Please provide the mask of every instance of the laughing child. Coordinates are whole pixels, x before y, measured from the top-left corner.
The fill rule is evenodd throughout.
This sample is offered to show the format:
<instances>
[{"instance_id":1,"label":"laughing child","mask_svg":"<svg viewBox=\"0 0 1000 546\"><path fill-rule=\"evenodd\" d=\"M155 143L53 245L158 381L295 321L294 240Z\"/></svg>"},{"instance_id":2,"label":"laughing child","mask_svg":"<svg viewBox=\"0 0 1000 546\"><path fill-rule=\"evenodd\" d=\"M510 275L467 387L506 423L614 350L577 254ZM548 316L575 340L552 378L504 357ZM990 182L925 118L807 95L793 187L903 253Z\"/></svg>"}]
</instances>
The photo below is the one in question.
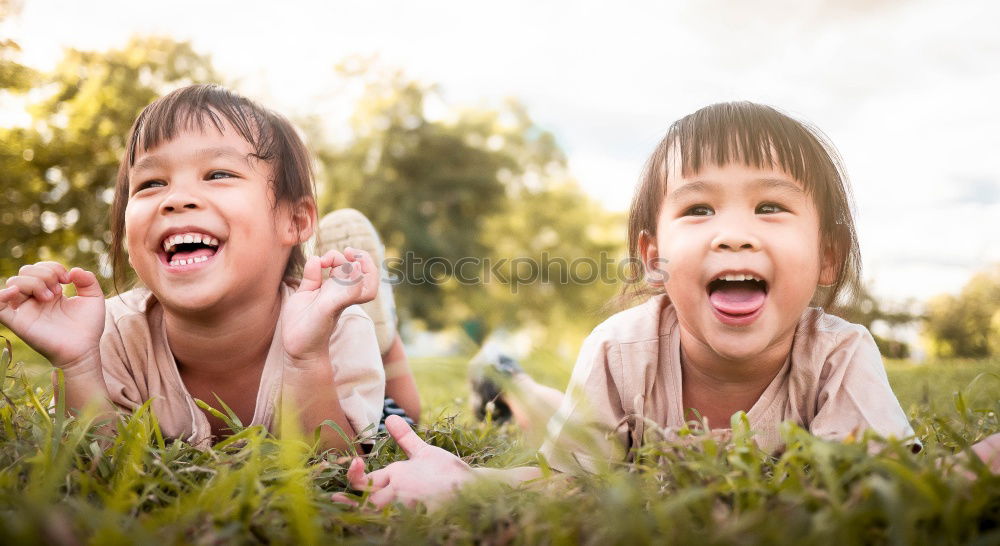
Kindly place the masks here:
<instances>
[{"instance_id":1,"label":"laughing child","mask_svg":"<svg viewBox=\"0 0 1000 546\"><path fill-rule=\"evenodd\" d=\"M195 85L172 92L146 107L133 125L119 171L111 213L112 257L116 280L122 280L127 260L142 286L106 299L93 273L48 261L25 266L0 289L0 321L65 373L67 407L78 409L93 403L106 410L134 410L149 399L165 435L201 445L225 435L225 423L197 407L195 398L214 404L218 396L244 423L274 428L279 406L293 409L307 432L331 420L351 437L378 423L382 411L384 375L372 321L354 305L372 300L378 288L378 272L368 253L349 248L306 258L300 246L315 231L316 207L309 154L291 124L283 117L219 86ZM335 428L322 425L321 439L324 447L347 447ZM64 284L75 284L77 296L63 296Z\"/></svg>"},{"instance_id":2,"label":"laughing child","mask_svg":"<svg viewBox=\"0 0 1000 546\"><path fill-rule=\"evenodd\" d=\"M584 341L562 405L548 425L549 436L541 450L552 467L565 472L587 471L606 461L624 461L643 441L648 422L669 433L683 427L688 419L699 415L714 433L726 434L732 414L744 411L757 441L765 450L779 447L778 424L790 420L821 437L840 440L869 429L885 437L912 438L913 432L890 386L877 348L868 330L823 311L859 284L860 258L846 179L835 152L818 131L767 106L744 102L711 105L675 122L652 155L631 204L627 247L647 282L640 289L627 288L622 294L646 296L646 301L606 320ZM513 483L541 476L538 468L473 469L452 454L426 444L401 421L390 419L387 427L410 458L366 474L361 459L354 460L348 474L354 489L370 491L373 504L428 502L450 495L458 485L482 475Z\"/></svg>"}]
</instances>

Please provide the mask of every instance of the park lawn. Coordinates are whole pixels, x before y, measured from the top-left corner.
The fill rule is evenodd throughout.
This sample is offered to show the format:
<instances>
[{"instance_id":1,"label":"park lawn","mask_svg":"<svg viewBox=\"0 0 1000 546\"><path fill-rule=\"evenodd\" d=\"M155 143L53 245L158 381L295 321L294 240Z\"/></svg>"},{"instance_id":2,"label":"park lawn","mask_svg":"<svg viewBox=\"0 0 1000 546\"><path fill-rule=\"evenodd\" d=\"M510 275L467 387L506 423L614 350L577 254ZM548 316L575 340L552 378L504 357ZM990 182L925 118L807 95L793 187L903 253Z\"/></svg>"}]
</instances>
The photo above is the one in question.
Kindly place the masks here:
<instances>
[{"instance_id":1,"label":"park lawn","mask_svg":"<svg viewBox=\"0 0 1000 546\"><path fill-rule=\"evenodd\" d=\"M995 403L1000 396L1000 357L986 360L952 359L930 361L923 364L916 364L906 361L891 360L886 363L890 383L903 408L911 415L919 408L925 410L946 412L954 407L957 396L960 392L970 405L983 407Z\"/></svg>"},{"instance_id":2,"label":"park lawn","mask_svg":"<svg viewBox=\"0 0 1000 546\"><path fill-rule=\"evenodd\" d=\"M911 415L916 411L948 411L954 409L955 396L961 391L969 404L981 407L996 403L1000 392L1000 358L980 360L958 359L933 360L920 364L903 360L887 360L886 365L889 381L902 407ZM416 360L412 367L422 399L433 416L441 412L449 415L466 410L468 399L468 358L435 358ZM567 385L573 362L550 353L534 354L521 364L540 383L563 390Z\"/></svg>"},{"instance_id":3,"label":"park lawn","mask_svg":"<svg viewBox=\"0 0 1000 546\"><path fill-rule=\"evenodd\" d=\"M945 361L922 365L890 361L888 375L926 448L916 456L896 442L872 456L865 438L845 443L822 442L791 426L785 431L788 449L777 457L761 452L741 434L727 445L695 434L687 447L659 442L644 447L631 472L612 468L590 477L553 476L515 488L490 483L467 488L460 497L432 511L394 506L378 512L348 509L327 501L331 492L344 490L344 457L331 453L318 455L309 448L309 439L288 430L280 441L254 426L205 452L160 438L152 416L142 410L121 425L115 441L103 444L78 421L45 414L51 393L46 369L38 364L8 369L0 407L0 543L328 543L651 543L753 543L800 544L857 543L1000 543L1000 480L976 462L945 457L1000 428L997 372L1000 360L983 361ZM457 453L472 464L501 467L540 462L513 427L474 423L468 418L465 358L420 359L412 363L426 410L421 435L433 444ZM544 383L562 388L573 363L553 355L534 355L523 364ZM375 469L403 457L391 442L380 438L367 464Z\"/></svg>"}]
</instances>

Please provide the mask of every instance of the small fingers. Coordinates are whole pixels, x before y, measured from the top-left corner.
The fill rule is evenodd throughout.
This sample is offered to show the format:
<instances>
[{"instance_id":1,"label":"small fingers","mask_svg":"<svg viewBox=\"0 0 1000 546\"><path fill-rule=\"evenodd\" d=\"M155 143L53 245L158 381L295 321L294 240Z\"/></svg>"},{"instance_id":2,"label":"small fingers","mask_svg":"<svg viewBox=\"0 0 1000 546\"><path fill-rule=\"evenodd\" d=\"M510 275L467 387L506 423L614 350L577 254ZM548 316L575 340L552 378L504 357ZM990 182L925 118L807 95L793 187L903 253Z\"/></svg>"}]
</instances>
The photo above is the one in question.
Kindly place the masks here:
<instances>
[{"instance_id":1,"label":"small fingers","mask_svg":"<svg viewBox=\"0 0 1000 546\"><path fill-rule=\"evenodd\" d=\"M370 273L375 270L374 263L370 255L366 252L362 250L350 247L346 247L344 253L344 255L347 260L358 263L361 267L362 273Z\"/></svg>"},{"instance_id":2,"label":"small fingers","mask_svg":"<svg viewBox=\"0 0 1000 546\"><path fill-rule=\"evenodd\" d=\"M10 286L0 290L0 302L4 303L8 303L8 299L9 300L13 299L14 295L19 293L18 287Z\"/></svg>"},{"instance_id":3,"label":"small fingers","mask_svg":"<svg viewBox=\"0 0 1000 546\"><path fill-rule=\"evenodd\" d=\"M345 262L333 267L330 272L330 277L342 284L353 284L361 274L361 269L357 264L350 262Z\"/></svg>"},{"instance_id":4,"label":"small fingers","mask_svg":"<svg viewBox=\"0 0 1000 546\"><path fill-rule=\"evenodd\" d=\"M353 489L359 491L372 491L379 490L385 487L389 484L390 478L389 474L384 469L368 474L364 473L364 463L361 458L357 457L352 460L347 472L348 482Z\"/></svg>"},{"instance_id":5,"label":"small fingers","mask_svg":"<svg viewBox=\"0 0 1000 546\"><path fill-rule=\"evenodd\" d=\"M349 261L344 254L336 250L330 250L321 257L321 260L324 268L336 267Z\"/></svg>"},{"instance_id":6,"label":"small fingers","mask_svg":"<svg viewBox=\"0 0 1000 546\"><path fill-rule=\"evenodd\" d=\"M397 500L397 495L395 489L389 486L374 492L368 499L369 502L379 509L383 508L387 505Z\"/></svg>"},{"instance_id":7,"label":"small fingers","mask_svg":"<svg viewBox=\"0 0 1000 546\"><path fill-rule=\"evenodd\" d=\"M349 466L346 474L349 484L356 490L362 490L362 487L366 485L363 460L359 457L355 457Z\"/></svg>"},{"instance_id":8,"label":"small fingers","mask_svg":"<svg viewBox=\"0 0 1000 546\"><path fill-rule=\"evenodd\" d=\"M331 495L330 500L335 503L344 504L355 508L359 506L358 502L350 498L347 494L343 493L335 493Z\"/></svg>"},{"instance_id":9,"label":"small fingers","mask_svg":"<svg viewBox=\"0 0 1000 546\"><path fill-rule=\"evenodd\" d=\"M345 250L345 255L351 262L354 266L350 279L350 283L361 283L361 288L358 303L364 303L372 300L377 296L379 284L378 269L370 254L362 250L347 247Z\"/></svg>"},{"instance_id":10,"label":"small fingers","mask_svg":"<svg viewBox=\"0 0 1000 546\"><path fill-rule=\"evenodd\" d=\"M15 288L11 287L11 288L0 289L0 322L6 325L9 321L13 320L15 307L11 302L19 292Z\"/></svg>"},{"instance_id":11,"label":"small fingers","mask_svg":"<svg viewBox=\"0 0 1000 546\"><path fill-rule=\"evenodd\" d=\"M322 269L330 269L329 278L337 280L339 284L348 284L353 282L353 272L354 266L342 253L336 250L330 250L320 258Z\"/></svg>"},{"instance_id":12,"label":"small fingers","mask_svg":"<svg viewBox=\"0 0 1000 546\"><path fill-rule=\"evenodd\" d=\"M69 282L68 277L68 272L65 266L61 263L50 261L44 261L38 262L35 265L46 268L52 271L57 275L59 282L65 284Z\"/></svg>"},{"instance_id":13,"label":"small fingers","mask_svg":"<svg viewBox=\"0 0 1000 546\"><path fill-rule=\"evenodd\" d=\"M398 499L396 493L393 488L386 488L378 491L371 495L367 499L366 506L370 504L379 509ZM330 498L332 502L346 505L355 508L359 507L360 503L347 494L342 492L332 494Z\"/></svg>"},{"instance_id":14,"label":"small fingers","mask_svg":"<svg viewBox=\"0 0 1000 546\"><path fill-rule=\"evenodd\" d=\"M30 275L20 275L10 278L5 282L9 288L15 288L25 297L14 305L19 305L32 296L40 301L49 301L53 299L54 293L49 289L44 280L36 276Z\"/></svg>"},{"instance_id":15,"label":"small fingers","mask_svg":"<svg viewBox=\"0 0 1000 546\"><path fill-rule=\"evenodd\" d=\"M389 433L410 459L414 457L427 446L427 445L400 416L392 415L386 419L385 424Z\"/></svg>"},{"instance_id":16,"label":"small fingers","mask_svg":"<svg viewBox=\"0 0 1000 546\"><path fill-rule=\"evenodd\" d=\"M303 272L298 291L310 291L315 290L321 286L322 282L321 273L322 267L320 258L316 256L310 256L307 260L303 268Z\"/></svg>"},{"instance_id":17,"label":"small fingers","mask_svg":"<svg viewBox=\"0 0 1000 546\"><path fill-rule=\"evenodd\" d=\"M65 269L60 264L53 262L41 262L23 266L19 269L18 276L40 279L47 289L51 294L61 293L62 289L59 283L67 281Z\"/></svg>"},{"instance_id":18,"label":"small fingers","mask_svg":"<svg viewBox=\"0 0 1000 546\"><path fill-rule=\"evenodd\" d=\"M9 308L11 313L27 300L29 296L22 293L17 286L11 286L0 290L0 308L5 309Z\"/></svg>"},{"instance_id":19,"label":"small fingers","mask_svg":"<svg viewBox=\"0 0 1000 546\"><path fill-rule=\"evenodd\" d=\"M367 481L369 489L373 491L384 488L390 485L391 477L390 471L388 467L372 472L367 475Z\"/></svg>"},{"instance_id":20,"label":"small fingers","mask_svg":"<svg viewBox=\"0 0 1000 546\"><path fill-rule=\"evenodd\" d=\"M66 274L66 280L73 283L77 290L77 295L85 297L99 297L103 298L104 294L95 274L89 271L79 268L73 268Z\"/></svg>"}]
</instances>

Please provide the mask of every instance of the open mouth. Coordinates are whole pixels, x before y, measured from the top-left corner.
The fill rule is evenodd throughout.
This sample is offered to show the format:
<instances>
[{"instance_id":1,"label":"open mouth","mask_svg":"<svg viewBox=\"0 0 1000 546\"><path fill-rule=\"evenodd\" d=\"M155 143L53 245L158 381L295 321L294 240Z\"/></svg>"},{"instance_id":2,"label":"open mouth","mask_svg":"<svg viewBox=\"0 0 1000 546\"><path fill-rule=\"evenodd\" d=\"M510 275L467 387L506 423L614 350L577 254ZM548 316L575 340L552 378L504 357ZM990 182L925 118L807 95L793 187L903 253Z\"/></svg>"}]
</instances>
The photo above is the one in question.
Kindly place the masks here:
<instances>
[{"instance_id":1,"label":"open mouth","mask_svg":"<svg viewBox=\"0 0 1000 546\"><path fill-rule=\"evenodd\" d=\"M162 256L168 266L175 267L190 265L206 262L217 254L220 249L220 240L208 234L193 232L168 235L162 242Z\"/></svg>"},{"instance_id":2,"label":"open mouth","mask_svg":"<svg viewBox=\"0 0 1000 546\"><path fill-rule=\"evenodd\" d=\"M721 317L732 319L752 318L761 310L765 302L768 291L768 283L760 277L750 274L725 274L718 277L707 285L707 289L710 301L714 309Z\"/></svg>"}]
</instances>

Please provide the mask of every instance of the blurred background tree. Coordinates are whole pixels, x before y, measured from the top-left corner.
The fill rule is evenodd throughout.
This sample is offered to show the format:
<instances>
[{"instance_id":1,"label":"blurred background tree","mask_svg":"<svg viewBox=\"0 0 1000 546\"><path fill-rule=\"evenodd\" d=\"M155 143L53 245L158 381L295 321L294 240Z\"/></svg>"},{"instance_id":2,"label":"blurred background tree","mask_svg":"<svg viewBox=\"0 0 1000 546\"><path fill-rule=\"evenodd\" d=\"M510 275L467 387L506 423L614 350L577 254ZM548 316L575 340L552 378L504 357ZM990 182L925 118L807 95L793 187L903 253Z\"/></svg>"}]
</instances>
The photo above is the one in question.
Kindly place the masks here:
<instances>
[{"instance_id":1,"label":"blurred background tree","mask_svg":"<svg viewBox=\"0 0 1000 546\"><path fill-rule=\"evenodd\" d=\"M878 330L877 323L886 326L889 331L912 324L920 320L920 315L912 310L916 305L912 302L907 302L903 304L893 304L876 298L867 286L863 286L851 305L838 307L835 314L850 322L863 325L872 332L873 337L882 355L887 357L901 359L909 358L911 354L910 346L905 342L890 335L884 336L876 334L873 330Z\"/></svg>"},{"instance_id":2,"label":"blurred background tree","mask_svg":"<svg viewBox=\"0 0 1000 546\"><path fill-rule=\"evenodd\" d=\"M123 49L100 53L67 50L53 74L37 74L15 63L8 55L17 45L4 44L0 74L3 93L23 92L30 86L34 92L20 97L32 119L27 127L0 127L0 171L3 181L0 197L0 277L10 276L23 264L44 260L57 260L95 270L107 286L110 271L103 261L110 238L107 214L117 169L129 128L140 110L155 98L172 89L195 82L217 81L209 60L193 51L190 45L160 38L134 39Z\"/></svg>"},{"instance_id":3,"label":"blurred background tree","mask_svg":"<svg viewBox=\"0 0 1000 546\"><path fill-rule=\"evenodd\" d=\"M20 48L18 44L12 40L0 38L0 92L13 92L22 93L30 89L37 79L37 75L34 70L17 62L16 58ZM0 0L0 21L19 12L20 4L12 0Z\"/></svg>"},{"instance_id":4,"label":"blurred background tree","mask_svg":"<svg viewBox=\"0 0 1000 546\"><path fill-rule=\"evenodd\" d=\"M404 259L396 272L409 281L395 291L402 316L434 329L465 323L486 331L499 327L518 328L530 326L592 322L586 311L597 312L614 291L612 284L560 282L559 274L546 279L539 270L514 272L509 260L520 256L538 262L545 256L564 259L567 264L578 258L598 258L603 252L617 258L620 242L620 217L608 213L581 191L568 172L565 157L552 134L537 126L519 103L511 99L498 108L450 110L443 120L427 116L428 102L441 103L439 91L371 61L353 59L337 68L345 80L352 81L362 90L351 120L353 137L341 145L313 145L320 163L320 208L322 212L348 206L361 210L372 220L384 239L388 256ZM464 258L489 259L466 263L458 272L452 268ZM523 282L514 293L512 276ZM461 282L472 278L485 280L486 284Z\"/></svg>"},{"instance_id":5,"label":"blurred background tree","mask_svg":"<svg viewBox=\"0 0 1000 546\"><path fill-rule=\"evenodd\" d=\"M445 106L440 90L370 61L352 59L338 68L341 78L358 89L347 137L335 143L324 139L318 118L300 120L316 156L321 213L349 205L369 215L383 236L390 257L439 262L434 266L401 271L408 283L396 289L401 316L431 330L466 325L476 338L495 329L541 329L549 340L574 342L597 322L620 279L624 216L609 212L578 188L555 136L538 126L515 99L497 106L459 109ZM29 121L0 128L0 279L12 275L24 264L51 258L98 271L107 288L110 273L105 260L109 238L107 213L117 168L130 124L145 105L172 89L192 83L220 81L209 59L186 44L162 38L134 39L123 48L104 52L67 51L55 70L44 75L18 61L18 43L0 39L0 100L23 107ZM924 322L934 355L976 357L1000 354L1000 275L999 268L975 276L958 296L942 296L929 303ZM864 290L856 304L842 313L846 319L866 326L885 323L891 329L919 319L912 306L891 306ZM876 337L885 355L906 358L909 348L898 340ZM461 276L481 282L462 282L453 266L463 258L480 259L462 268ZM0 19L18 8L9 0L0 0ZM622 180L622 191L630 192L633 180Z\"/></svg>"},{"instance_id":6,"label":"blurred background tree","mask_svg":"<svg viewBox=\"0 0 1000 546\"><path fill-rule=\"evenodd\" d=\"M471 323L483 334L497 328L539 327L578 336L587 331L614 290L612 282L574 282L565 276L574 259L606 257L603 279L613 282L623 226L621 215L611 214L581 191L568 172L566 158L552 134L539 127L517 101L510 100L496 108L448 109L436 87L411 80L403 72L354 59L338 67L342 80L360 89L350 124L350 137L335 144L325 141L316 119L299 119L317 159L320 212L348 206L360 209L371 218L385 240L389 256L438 264L404 271L407 282L396 291L401 315L431 330ZM130 125L144 106L175 87L220 79L209 60L187 44L161 38L134 39L122 49L100 52L67 51L53 73L39 74L17 62L17 43L0 42L0 92L19 101L31 122L0 128L0 193L0 278L13 275L21 265L49 259L96 270L107 288L111 278L106 259L110 238L107 215L118 165ZM513 271L509 259L551 260L554 268ZM463 258L481 259L461 271L471 282L459 282L452 267ZM428 116L428 99L446 115ZM577 274L592 275L587 267L579 267Z\"/></svg>"},{"instance_id":7,"label":"blurred background tree","mask_svg":"<svg viewBox=\"0 0 1000 546\"><path fill-rule=\"evenodd\" d=\"M973 358L1000 355L1000 264L976 275L969 281L958 295L940 295L928 303L925 319L925 332L931 353L940 357L962 357Z\"/></svg>"}]
</instances>

